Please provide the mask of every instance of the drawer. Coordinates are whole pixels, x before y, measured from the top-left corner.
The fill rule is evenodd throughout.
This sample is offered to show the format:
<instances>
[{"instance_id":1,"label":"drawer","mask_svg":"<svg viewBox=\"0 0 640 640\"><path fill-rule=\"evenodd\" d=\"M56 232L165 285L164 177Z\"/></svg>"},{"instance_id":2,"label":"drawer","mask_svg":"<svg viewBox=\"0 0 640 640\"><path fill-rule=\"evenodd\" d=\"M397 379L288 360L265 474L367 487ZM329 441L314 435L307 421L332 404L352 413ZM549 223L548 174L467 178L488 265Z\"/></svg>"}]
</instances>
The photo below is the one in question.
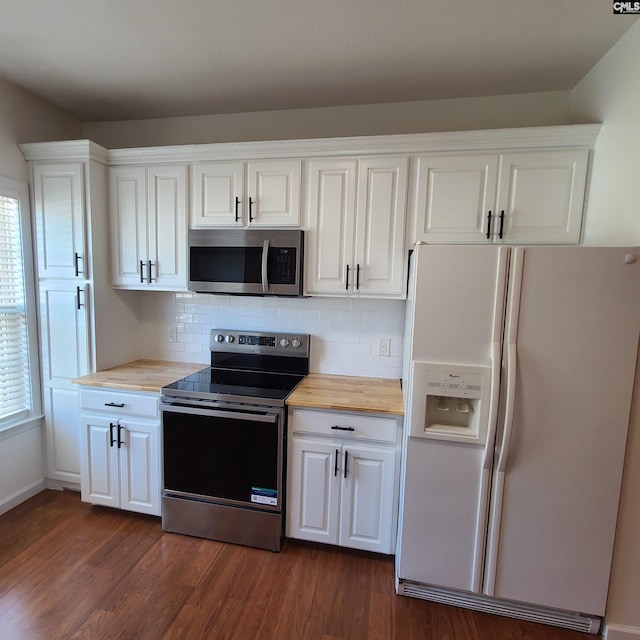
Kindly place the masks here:
<instances>
[{"instance_id":1,"label":"drawer","mask_svg":"<svg viewBox=\"0 0 640 640\"><path fill-rule=\"evenodd\" d=\"M159 395L123 392L108 390L101 390L89 388L82 388L80 396L82 410L106 412L114 416L122 416L131 415L147 417L159 417Z\"/></svg>"},{"instance_id":2,"label":"drawer","mask_svg":"<svg viewBox=\"0 0 640 640\"><path fill-rule=\"evenodd\" d=\"M373 440L391 443L396 443L397 420L393 418L377 417L359 414L303 410L295 409L292 412L291 427L294 432L331 436L335 438L344 438L360 440Z\"/></svg>"}]
</instances>

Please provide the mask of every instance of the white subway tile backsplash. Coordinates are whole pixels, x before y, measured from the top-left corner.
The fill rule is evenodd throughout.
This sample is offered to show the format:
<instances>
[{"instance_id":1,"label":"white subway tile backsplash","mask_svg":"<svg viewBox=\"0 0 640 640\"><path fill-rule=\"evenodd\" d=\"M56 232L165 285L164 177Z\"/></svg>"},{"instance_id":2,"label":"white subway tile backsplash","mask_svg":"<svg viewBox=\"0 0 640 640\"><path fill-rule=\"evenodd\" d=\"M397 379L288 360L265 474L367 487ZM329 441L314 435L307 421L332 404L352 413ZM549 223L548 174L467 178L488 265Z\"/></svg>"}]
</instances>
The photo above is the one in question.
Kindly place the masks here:
<instances>
[{"instance_id":1,"label":"white subway tile backsplash","mask_svg":"<svg viewBox=\"0 0 640 640\"><path fill-rule=\"evenodd\" d=\"M311 337L310 368L312 372L336 374L397 378L401 378L405 303L397 300L322 298L271 298L209 295L205 294L148 292L144 296L141 315L142 357L207 364L209 360L209 331L215 328L243 329L263 331L309 333ZM378 339L382 336L391 338L391 354L386 357L378 356ZM168 343L168 326L177 326L177 342Z\"/></svg>"}]
</instances>

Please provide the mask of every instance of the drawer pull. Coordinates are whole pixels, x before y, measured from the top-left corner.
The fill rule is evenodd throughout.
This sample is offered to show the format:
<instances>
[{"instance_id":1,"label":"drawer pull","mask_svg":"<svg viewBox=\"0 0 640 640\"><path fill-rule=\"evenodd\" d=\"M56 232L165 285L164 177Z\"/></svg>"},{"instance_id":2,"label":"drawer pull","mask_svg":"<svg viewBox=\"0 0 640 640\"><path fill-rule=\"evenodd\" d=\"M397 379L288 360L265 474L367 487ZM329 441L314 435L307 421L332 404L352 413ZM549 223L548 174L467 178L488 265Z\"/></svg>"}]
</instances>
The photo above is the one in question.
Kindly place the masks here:
<instances>
[{"instance_id":1,"label":"drawer pull","mask_svg":"<svg viewBox=\"0 0 640 640\"><path fill-rule=\"evenodd\" d=\"M126 404L122 403L108 402L110 403L105 403L105 406L111 407L124 408Z\"/></svg>"},{"instance_id":2,"label":"drawer pull","mask_svg":"<svg viewBox=\"0 0 640 640\"><path fill-rule=\"evenodd\" d=\"M349 431L351 432L355 431L355 428L351 427L344 427L336 425L334 425L330 427L333 430Z\"/></svg>"}]
</instances>

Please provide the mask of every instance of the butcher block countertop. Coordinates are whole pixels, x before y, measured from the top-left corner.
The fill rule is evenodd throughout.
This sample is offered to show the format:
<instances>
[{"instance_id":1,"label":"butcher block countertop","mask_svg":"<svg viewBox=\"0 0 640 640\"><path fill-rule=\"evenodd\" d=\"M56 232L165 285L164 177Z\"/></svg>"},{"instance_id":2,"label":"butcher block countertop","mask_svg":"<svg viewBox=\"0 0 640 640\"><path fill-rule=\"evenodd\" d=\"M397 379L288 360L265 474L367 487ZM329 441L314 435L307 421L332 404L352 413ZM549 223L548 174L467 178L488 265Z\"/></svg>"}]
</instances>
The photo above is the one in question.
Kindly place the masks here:
<instances>
[{"instance_id":1,"label":"butcher block countertop","mask_svg":"<svg viewBox=\"0 0 640 640\"><path fill-rule=\"evenodd\" d=\"M76 384L133 391L160 392L161 388L206 367L206 364L199 364L157 360L141 359L72 380Z\"/></svg>"},{"instance_id":2,"label":"butcher block countertop","mask_svg":"<svg viewBox=\"0 0 640 640\"><path fill-rule=\"evenodd\" d=\"M404 415L404 408L400 383L398 379L375 378L311 373L303 380L287 399L287 405L305 408L344 410L396 415Z\"/></svg>"}]
</instances>

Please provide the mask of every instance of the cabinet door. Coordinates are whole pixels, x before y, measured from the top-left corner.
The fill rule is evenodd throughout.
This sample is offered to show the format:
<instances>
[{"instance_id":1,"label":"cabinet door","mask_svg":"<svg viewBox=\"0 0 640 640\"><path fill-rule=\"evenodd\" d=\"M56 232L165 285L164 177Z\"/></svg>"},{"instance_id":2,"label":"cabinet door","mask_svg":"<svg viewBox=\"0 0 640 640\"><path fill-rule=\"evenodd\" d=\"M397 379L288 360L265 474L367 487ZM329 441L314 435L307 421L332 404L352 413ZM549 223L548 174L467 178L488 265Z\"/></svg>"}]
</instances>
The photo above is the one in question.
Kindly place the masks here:
<instances>
[{"instance_id":1,"label":"cabinet door","mask_svg":"<svg viewBox=\"0 0 640 640\"><path fill-rule=\"evenodd\" d=\"M146 205L146 169L142 167L116 167L109 170L109 207L110 211L112 275L114 285L141 287L148 278L148 259Z\"/></svg>"},{"instance_id":2,"label":"cabinet door","mask_svg":"<svg viewBox=\"0 0 640 640\"><path fill-rule=\"evenodd\" d=\"M290 537L332 544L338 544L339 512L339 488L341 476L338 464L341 452L341 445L299 438L292 438L292 450L289 455L289 486L287 535Z\"/></svg>"},{"instance_id":3,"label":"cabinet door","mask_svg":"<svg viewBox=\"0 0 640 640\"><path fill-rule=\"evenodd\" d=\"M80 441L77 385L72 384L71 380L89 373L90 369L88 300L88 285L74 282L41 280L39 289L42 372L47 452L47 478L76 483L80 481Z\"/></svg>"},{"instance_id":4,"label":"cabinet door","mask_svg":"<svg viewBox=\"0 0 640 640\"><path fill-rule=\"evenodd\" d=\"M356 225L355 264L356 272L353 279L353 286L355 291L362 294L401 297L405 294L408 259L404 252L408 158L369 158L360 160L359 165Z\"/></svg>"},{"instance_id":5,"label":"cabinet door","mask_svg":"<svg viewBox=\"0 0 640 640\"><path fill-rule=\"evenodd\" d=\"M552 150L544 151L502 154L497 212L500 216L504 210L503 242L510 243L578 243L580 238L588 160L588 150ZM499 227L493 230L499 235ZM494 235L496 241L501 239Z\"/></svg>"},{"instance_id":6,"label":"cabinet door","mask_svg":"<svg viewBox=\"0 0 640 640\"><path fill-rule=\"evenodd\" d=\"M84 279L89 277L86 257L84 191L83 186L84 174L82 162L69 164L35 165L33 171L33 183L36 229L38 274L38 278L65 278Z\"/></svg>"},{"instance_id":7,"label":"cabinet door","mask_svg":"<svg viewBox=\"0 0 640 640\"><path fill-rule=\"evenodd\" d=\"M499 159L496 154L486 155L423 156L416 158L416 182L413 242L422 241L430 243L487 243L488 211L495 215L495 206Z\"/></svg>"},{"instance_id":8,"label":"cabinet door","mask_svg":"<svg viewBox=\"0 0 640 640\"><path fill-rule=\"evenodd\" d=\"M344 449L341 517L339 543L342 546L355 548L389 554L391 550L394 506L394 495L396 452L369 447L345 445Z\"/></svg>"},{"instance_id":9,"label":"cabinet door","mask_svg":"<svg viewBox=\"0 0 640 640\"><path fill-rule=\"evenodd\" d=\"M243 194L244 174L242 162L221 162L217 163L198 164L193 166L193 182L191 228L208 227L243 226L243 211L246 203L248 212L248 203L243 202Z\"/></svg>"},{"instance_id":10,"label":"cabinet door","mask_svg":"<svg viewBox=\"0 0 640 640\"><path fill-rule=\"evenodd\" d=\"M247 166L248 187L247 196L251 200L245 203L246 218L245 223L251 226L300 226L300 202L301 162L297 160L266 160L249 162Z\"/></svg>"},{"instance_id":11,"label":"cabinet door","mask_svg":"<svg viewBox=\"0 0 640 640\"><path fill-rule=\"evenodd\" d=\"M356 179L357 164L355 160L340 159L310 161L307 166L308 174L308 200L305 239L305 292L316 294L347 294L351 288L347 286L347 267L349 266L349 286L354 282L353 256L355 225Z\"/></svg>"},{"instance_id":12,"label":"cabinet door","mask_svg":"<svg viewBox=\"0 0 640 640\"><path fill-rule=\"evenodd\" d=\"M120 419L119 423L120 427L120 491L121 498L120 505L122 509L153 515L160 515L160 478L161 474L159 450L159 424L140 422Z\"/></svg>"},{"instance_id":13,"label":"cabinet door","mask_svg":"<svg viewBox=\"0 0 640 640\"><path fill-rule=\"evenodd\" d=\"M82 456L81 497L83 501L96 504L113 507L120 507L118 467L118 452L117 443L112 441L117 439L117 427L115 419L87 414L82 414Z\"/></svg>"},{"instance_id":14,"label":"cabinet door","mask_svg":"<svg viewBox=\"0 0 640 640\"><path fill-rule=\"evenodd\" d=\"M187 273L186 204L186 165L176 166L160 166L148 168L147 234L148 232L147 277L151 288L164 289L186 289Z\"/></svg>"}]
</instances>

